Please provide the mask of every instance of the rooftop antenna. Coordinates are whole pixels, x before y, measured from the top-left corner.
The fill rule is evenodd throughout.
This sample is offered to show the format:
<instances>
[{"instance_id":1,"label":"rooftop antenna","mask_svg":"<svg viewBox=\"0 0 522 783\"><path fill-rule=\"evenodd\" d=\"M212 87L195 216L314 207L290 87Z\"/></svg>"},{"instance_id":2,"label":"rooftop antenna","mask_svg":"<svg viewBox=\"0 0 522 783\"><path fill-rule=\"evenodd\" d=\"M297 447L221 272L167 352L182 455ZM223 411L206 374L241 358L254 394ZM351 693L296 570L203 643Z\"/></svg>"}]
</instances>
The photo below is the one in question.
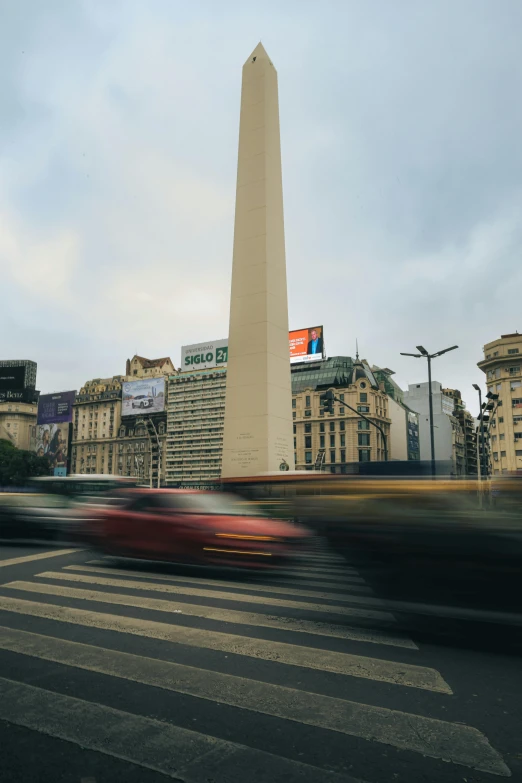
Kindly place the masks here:
<instances>
[{"instance_id":1,"label":"rooftop antenna","mask_svg":"<svg viewBox=\"0 0 522 783\"><path fill-rule=\"evenodd\" d=\"M356 361L359 361L358 342L358 339L356 337Z\"/></svg>"}]
</instances>

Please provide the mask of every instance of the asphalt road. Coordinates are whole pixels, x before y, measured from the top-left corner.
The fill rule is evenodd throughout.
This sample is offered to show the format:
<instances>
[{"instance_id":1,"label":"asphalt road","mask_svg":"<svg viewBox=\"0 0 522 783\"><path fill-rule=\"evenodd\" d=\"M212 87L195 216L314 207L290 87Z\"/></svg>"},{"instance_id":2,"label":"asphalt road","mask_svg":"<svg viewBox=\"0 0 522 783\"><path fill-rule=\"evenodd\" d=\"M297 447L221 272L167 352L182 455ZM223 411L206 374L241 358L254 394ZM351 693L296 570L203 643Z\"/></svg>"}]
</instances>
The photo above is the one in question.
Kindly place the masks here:
<instances>
[{"instance_id":1,"label":"asphalt road","mask_svg":"<svg viewBox=\"0 0 522 783\"><path fill-rule=\"evenodd\" d=\"M381 605L366 577L328 552L319 539L314 553L291 574L249 576L211 572L104 558L88 551L12 545L0 547L0 777L2 782L33 783L157 783L171 779L194 783L289 783L421 781L425 783L450 783L522 779L521 709L522 669L518 655L428 643L399 632L395 617Z\"/></svg>"}]
</instances>

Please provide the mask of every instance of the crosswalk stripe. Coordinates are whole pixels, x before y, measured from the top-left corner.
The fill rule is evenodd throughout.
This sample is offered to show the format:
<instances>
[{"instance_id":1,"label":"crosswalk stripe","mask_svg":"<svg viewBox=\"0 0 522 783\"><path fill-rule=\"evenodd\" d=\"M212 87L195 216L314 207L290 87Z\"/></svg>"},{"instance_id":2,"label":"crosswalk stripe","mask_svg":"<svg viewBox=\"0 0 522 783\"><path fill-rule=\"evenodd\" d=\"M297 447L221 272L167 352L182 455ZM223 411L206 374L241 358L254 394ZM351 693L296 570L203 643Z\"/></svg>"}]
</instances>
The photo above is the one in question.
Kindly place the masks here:
<instances>
[{"instance_id":1,"label":"crosswalk stripe","mask_svg":"<svg viewBox=\"0 0 522 783\"><path fill-rule=\"evenodd\" d=\"M274 586L267 584L236 582L188 577L166 575L165 580L188 585L199 585L236 590L245 590L283 595L301 595L308 598L323 599L342 598L342 596L334 595L325 591L311 590L307 587L301 588L296 585L290 584L283 586ZM121 577L127 575L151 578L150 574L143 574L143 572L118 569L112 569L78 565L75 569L66 566L66 570L71 570L91 573L115 575ZM348 592L372 592L370 588L364 585L354 585L349 587ZM156 573L152 578L157 580L163 578Z\"/></svg>"},{"instance_id":2,"label":"crosswalk stripe","mask_svg":"<svg viewBox=\"0 0 522 783\"><path fill-rule=\"evenodd\" d=\"M299 579L309 581L325 582L333 585L350 587L352 583L356 583L365 584L365 579L359 576L342 574L338 575L332 574L324 576L313 574L307 569L294 569L292 570L279 570L262 576L268 581L272 581L275 577L276 581L281 578L290 579ZM86 561L86 564L100 566L107 568L111 562L114 566L114 558L108 556L107 559ZM146 561L150 565L151 561ZM194 577L199 579L199 575Z\"/></svg>"},{"instance_id":3,"label":"crosswalk stripe","mask_svg":"<svg viewBox=\"0 0 522 783\"><path fill-rule=\"evenodd\" d=\"M383 682L449 694L453 692L437 670L426 667L284 643L154 621L49 604L4 596L0 596L0 610L106 630L114 631L163 640L188 646L230 653L252 658Z\"/></svg>"},{"instance_id":4,"label":"crosswalk stripe","mask_svg":"<svg viewBox=\"0 0 522 783\"><path fill-rule=\"evenodd\" d=\"M319 774L335 783L357 783L354 778L325 770L278 756L153 719L0 677L0 718L13 724L25 727L46 735L62 739L88 749L121 759L187 783L208 783L209 779L236 781L249 779L248 770L255 769L256 783L275 783L290 780L299 783L317 783Z\"/></svg>"},{"instance_id":5,"label":"crosswalk stripe","mask_svg":"<svg viewBox=\"0 0 522 783\"><path fill-rule=\"evenodd\" d=\"M184 665L18 630L0 627L0 648L17 653L204 699L372 741L499 775L510 774L501 756L493 749L484 735L473 727L336 698Z\"/></svg>"},{"instance_id":6,"label":"crosswalk stripe","mask_svg":"<svg viewBox=\"0 0 522 783\"><path fill-rule=\"evenodd\" d=\"M180 613L186 616L195 616L227 623L242 624L344 639L418 650L417 645L410 639L382 632L366 631L335 624L261 614L190 604L162 599L147 598L125 594L107 593L96 590L79 589L33 582L15 581L2 586L13 590L79 599L110 604L129 606L171 613Z\"/></svg>"},{"instance_id":7,"label":"crosswalk stripe","mask_svg":"<svg viewBox=\"0 0 522 783\"><path fill-rule=\"evenodd\" d=\"M61 550L54 550L41 553L12 558L8 559L0 560L0 568L39 560L54 557L62 556L82 551L78 549L63 549Z\"/></svg>"},{"instance_id":8,"label":"crosswalk stripe","mask_svg":"<svg viewBox=\"0 0 522 783\"><path fill-rule=\"evenodd\" d=\"M79 574L62 571L58 572L44 572L37 577L58 579L75 582L171 594L182 595L188 597L209 598L227 601L277 607L344 615L349 615L360 618L391 622L395 620L391 613L372 609L361 609L348 605L354 602L362 603L361 597L354 595L354 600L335 596L330 598L336 601L336 604L323 604L301 601L294 598L281 598L269 596L250 595L246 593L221 591L168 583L147 581L135 581L127 579L119 579L83 573ZM379 605L375 600L371 606Z\"/></svg>"}]
</instances>

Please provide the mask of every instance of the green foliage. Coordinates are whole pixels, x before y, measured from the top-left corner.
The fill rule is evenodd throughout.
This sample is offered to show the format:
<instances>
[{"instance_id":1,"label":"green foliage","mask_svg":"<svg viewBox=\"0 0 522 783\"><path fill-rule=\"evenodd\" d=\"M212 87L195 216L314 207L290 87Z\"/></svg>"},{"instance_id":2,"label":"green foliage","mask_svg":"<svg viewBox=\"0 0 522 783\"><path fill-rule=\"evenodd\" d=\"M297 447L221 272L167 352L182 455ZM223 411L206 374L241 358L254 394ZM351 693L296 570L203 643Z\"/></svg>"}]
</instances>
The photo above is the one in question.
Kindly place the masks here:
<instances>
[{"instance_id":1,"label":"green foliage","mask_svg":"<svg viewBox=\"0 0 522 783\"><path fill-rule=\"evenodd\" d=\"M49 463L46 457L39 457L35 454L31 452L18 449L9 441L0 439L0 486L23 486L29 478L38 476L49 475L50 471Z\"/></svg>"}]
</instances>

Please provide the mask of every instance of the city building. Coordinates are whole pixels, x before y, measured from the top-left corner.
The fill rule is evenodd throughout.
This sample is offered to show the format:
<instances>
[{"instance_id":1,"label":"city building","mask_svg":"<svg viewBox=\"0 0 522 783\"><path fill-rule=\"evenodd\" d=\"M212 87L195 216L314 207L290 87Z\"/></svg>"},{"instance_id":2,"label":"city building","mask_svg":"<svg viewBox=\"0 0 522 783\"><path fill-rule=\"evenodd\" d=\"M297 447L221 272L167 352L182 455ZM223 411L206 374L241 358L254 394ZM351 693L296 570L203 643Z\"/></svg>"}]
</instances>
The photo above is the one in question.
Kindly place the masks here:
<instances>
[{"instance_id":1,"label":"city building","mask_svg":"<svg viewBox=\"0 0 522 783\"><path fill-rule=\"evenodd\" d=\"M403 460L416 461L420 460L419 427L419 414L411 409L405 404L403 391L391 376L395 374L393 370L373 366L371 371L388 396L389 404L389 415L391 423L391 444L389 460Z\"/></svg>"},{"instance_id":2,"label":"city building","mask_svg":"<svg viewBox=\"0 0 522 783\"><path fill-rule=\"evenodd\" d=\"M165 482L167 424L167 412L164 404L161 411L151 413L146 409L137 408L135 414L122 416L122 389L124 383L159 377L176 371L169 357L152 361L136 355L126 362L126 375L118 375L105 379L97 378L86 383L77 394L73 414L72 458L71 469L73 473L110 474L134 477L146 484L156 486Z\"/></svg>"},{"instance_id":3,"label":"city building","mask_svg":"<svg viewBox=\"0 0 522 783\"><path fill-rule=\"evenodd\" d=\"M379 384L365 361L353 360L349 357L332 357L321 361L292 366L292 411L294 423L294 445L296 470L325 469L333 473L348 473L348 464L356 462L381 461L385 460L385 446L381 433L369 422L358 416L358 411L382 428L386 436L388 451L392 448L393 432L390 437L389 399ZM320 395L331 387L341 402L334 402L334 414L325 414L320 404ZM349 405L353 410L343 406L343 402Z\"/></svg>"},{"instance_id":4,"label":"city building","mask_svg":"<svg viewBox=\"0 0 522 783\"><path fill-rule=\"evenodd\" d=\"M37 417L37 402L31 403L4 401L0 401L0 439L7 440L18 448L25 450L30 450L34 436Z\"/></svg>"},{"instance_id":5,"label":"city building","mask_svg":"<svg viewBox=\"0 0 522 783\"><path fill-rule=\"evenodd\" d=\"M459 423L463 434L464 450L464 471L467 476L477 476L477 445L476 422L471 413L467 410L459 390L446 388L442 390L444 395L453 399L454 403L453 415Z\"/></svg>"},{"instance_id":6,"label":"city building","mask_svg":"<svg viewBox=\"0 0 522 783\"><path fill-rule=\"evenodd\" d=\"M478 367L485 373L488 391L499 395L498 404L492 414L488 429L489 430L492 468L494 474L506 473L522 469L522 335L517 332L510 334L506 334L484 346L484 359L478 362Z\"/></svg>"},{"instance_id":7,"label":"city building","mask_svg":"<svg viewBox=\"0 0 522 783\"><path fill-rule=\"evenodd\" d=\"M225 411L226 367L214 367L209 369L197 370L176 375L170 377L168 383L168 411L167 416L168 430L166 454L166 485L174 487L212 488L218 484L221 477L224 417Z\"/></svg>"},{"instance_id":8,"label":"city building","mask_svg":"<svg viewBox=\"0 0 522 783\"><path fill-rule=\"evenodd\" d=\"M443 393L442 386L438 381L432 381L432 393L435 461L444 463L449 469L452 475L465 475L466 471L465 444L465 437L464 432L458 420L453 414L455 406L454 399ZM429 408L429 382L418 384L410 384L407 391L403 391L404 400L408 407L419 414L419 431L420 457L421 461L431 461L431 446Z\"/></svg>"}]
</instances>

